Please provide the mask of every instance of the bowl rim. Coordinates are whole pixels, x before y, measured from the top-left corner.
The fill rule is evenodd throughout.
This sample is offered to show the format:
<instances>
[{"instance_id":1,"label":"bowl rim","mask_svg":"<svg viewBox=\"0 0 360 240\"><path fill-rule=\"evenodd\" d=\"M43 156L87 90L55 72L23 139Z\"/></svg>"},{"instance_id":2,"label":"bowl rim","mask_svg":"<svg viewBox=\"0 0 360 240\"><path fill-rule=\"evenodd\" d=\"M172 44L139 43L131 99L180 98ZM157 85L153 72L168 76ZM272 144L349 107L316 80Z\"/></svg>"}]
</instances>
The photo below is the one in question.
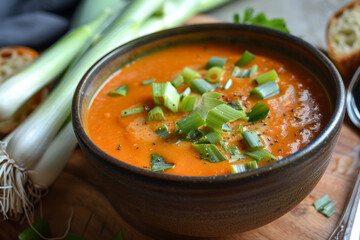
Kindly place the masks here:
<instances>
[{"instance_id":1,"label":"bowl rim","mask_svg":"<svg viewBox=\"0 0 360 240\"><path fill-rule=\"evenodd\" d=\"M106 54L95 63L89 69L79 82L74 95L72 105L72 120L75 133L78 139L84 143L84 145L102 159L103 163L111 167L109 168L117 173L119 168L144 177L148 177L159 180L187 182L190 183L198 182L202 183L207 182L219 182L242 179L250 177L258 177L264 174L275 171L292 164L303 161L308 153L315 150L320 150L323 144L329 136L334 137L337 131L337 125L341 123L345 113L345 88L341 77L337 69L327 57L319 50L307 42L293 35L267 28L251 25L228 23L207 23L182 26L161 31L137 38L118 47ZM95 73L97 69L105 64L123 50L125 52L142 45L163 38L196 32L221 31L245 31L253 33L282 38L285 41L289 41L297 44L297 46L319 59L326 67L333 77L337 94L337 98L335 104L333 112L327 124L319 134L303 148L291 155L276 162L260 168L240 173L211 176L189 176L168 174L160 172L153 172L130 164L113 157L103 151L93 143L87 134L82 124L80 104L83 93L83 89L91 75Z\"/></svg>"}]
</instances>

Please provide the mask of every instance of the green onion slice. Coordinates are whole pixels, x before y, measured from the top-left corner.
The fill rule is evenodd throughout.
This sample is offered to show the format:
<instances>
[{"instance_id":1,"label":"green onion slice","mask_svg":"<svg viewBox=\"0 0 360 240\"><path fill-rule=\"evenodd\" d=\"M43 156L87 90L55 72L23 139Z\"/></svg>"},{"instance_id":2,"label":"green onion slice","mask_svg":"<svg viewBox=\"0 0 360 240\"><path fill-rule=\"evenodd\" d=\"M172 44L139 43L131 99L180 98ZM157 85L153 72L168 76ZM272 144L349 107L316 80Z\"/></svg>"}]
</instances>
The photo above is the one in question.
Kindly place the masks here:
<instances>
[{"instance_id":1,"label":"green onion slice","mask_svg":"<svg viewBox=\"0 0 360 240\"><path fill-rule=\"evenodd\" d=\"M244 110L244 108L241 101L238 99L235 100L230 102L229 105L236 110Z\"/></svg>"},{"instance_id":2,"label":"green onion slice","mask_svg":"<svg viewBox=\"0 0 360 240\"><path fill-rule=\"evenodd\" d=\"M154 132L159 135L160 138L164 138L170 135L170 132L165 124L162 124L162 125L157 128L156 128Z\"/></svg>"},{"instance_id":3,"label":"green onion slice","mask_svg":"<svg viewBox=\"0 0 360 240\"><path fill-rule=\"evenodd\" d=\"M261 102L257 102L251 109L247 114L248 120L248 122L254 123L255 122L260 121L266 118L268 114L270 109L269 108L267 105Z\"/></svg>"},{"instance_id":4,"label":"green onion slice","mask_svg":"<svg viewBox=\"0 0 360 240\"><path fill-rule=\"evenodd\" d=\"M320 210L320 214L321 213L326 216L329 217L334 213L335 213L335 209L334 206L336 202L335 200L332 200L326 204L323 209Z\"/></svg>"},{"instance_id":5,"label":"green onion slice","mask_svg":"<svg viewBox=\"0 0 360 240\"><path fill-rule=\"evenodd\" d=\"M224 132L232 132L235 130L227 123L226 123L222 125L221 131Z\"/></svg>"},{"instance_id":6,"label":"green onion slice","mask_svg":"<svg viewBox=\"0 0 360 240\"><path fill-rule=\"evenodd\" d=\"M194 147L199 153L202 158L205 159L210 162L220 162L226 160L225 156L224 156L216 146L217 145L211 144L193 144Z\"/></svg>"},{"instance_id":7,"label":"green onion slice","mask_svg":"<svg viewBox=\"0 0 360 240\"><path fill-rule=\"evenodd\" d=\"M110 95L115 95L126 96L128 92L128 85L123 85L119 87L118 88L113 90L108 93Z\"/></svg>"},{"instance_id":8,"label":"green onion slice","mask_svg":"<svg viewBox=\"0 0 360 240\"><path fill-rule=\"evenodd\" d=\"M204 93L215 89L215 87L211 84L205 80L203 79L195 78L190 84L193 89L199 93L202 94Z\"/></svg>"},{"instance_id":9,"label":"green onion slice","mask_svg":"<svg viewBox=\"0 0 360 240\"><path fill-rule=\"evenodd\" d=\"M185 83L189 83L193 81L193 79L197 78L201 78L201 75L197 72L189 68L185 68L182 72L181 74L183 77Z\"/></svg>"},{"instance_id":10,"label":"green onion slice","mask_svg":"<svg viewBox=\"0 0 360 240\"><path fill-rule=\"evenodd\" d=\"M231 163L239 161L244 161L246 159L246 155L245 157L244 155L240 153L241 154L233 155L231 156L229 160L229 163Z\"/></svg>"},{"instance_id":11,"label":"green onion slice","mask_svg":"<svg viewBox=\"0 0 360 240\"><path fill-rule=\"evenodd\" d=\"M316 210L318 211L324 208L324 207L327 203L331 201L327 193L326 195L324 195L315 201L313 204Z\"/></svg>"},{"instance_id":12,"label":"green onion slice","mask_svg":"<svg viewBox=\"0 0 360 240\"><path fill-rule=\"evenodd\" d=\"M248 64L255 59L256 59L256 56L248 51L246 49L245 51L241 57L235 64L237 66L244 66Z\"/></svg>"},{"instance_id":13,"label":"green onion slice","mask_svg":"<svg viewBox=\"0 0 360 240\"><path fill-rule=\"evenodd\" d=\"M121 113L121 117L124 117L132 115L143 112L144 111L144 107L140 107L136 108L124 110Z\"/></svg>"},{"instance_id":14,"label":"green onion slice","mask_svg":"<svg viewBox=\"0 0 360 240\"><path fill-rule=\"evenodd\" d=\"M271 70L267 72L257 76L255 79L255 80L259 86L260 85L261 85L267 82L272 81L276 81L278 80L278 76L276 71L274 69L272 70Z\"/></svg>"},{"instance_id":15,"label":"green onion slice","mask_svg":"<svg viewBox=\"0 0 360 240\"><path fill-rule=\"evenodd\" d=\"M207 63L206 65L206 69L212 69L210 68L217 66L215 67L219 67L221 68L226 64L227 60L227 58L215 57L211 57Z\"/></svg>"},{"instance_id":16,"label":"green onion slice","mask_svg":"<svg viewBox=\"0 0 360 240\"><path fill-rule=\"evenodd\" d=\"M215 66L211 68L210 68L207 73L205 78L208 82L213 83L211 84L217 83L219 82L222 76L223 70L222 68Z\"/></svg>"},{"instance_id":17,"label":"green onion slice","mask_svg":"<svg viewBox=\"0 0 360 240\"><path fill-rule=\"evenodd\" d=\"M255 131L251 130L247 131L243 131L241 134L246 143L250 149L262 147L264 147L264 146L261 140Z\"/></svg>"},{"instance_id":18,"label":"green onion slice","mask_svg":"<svg viewBox=\"0 0 360 240\"><path fill-rule=\"evenodd\" d=\"M201 131L197 129L193 129L191 130L190 130L185 139L192 142L196 142L204 136L204 133Z\"/></svg>"},{"instance_id":19,"label":"green onion slice","mask_svg":"<svg viewBox=\"0 0 360 240\"><path fill-rule=\"evenodd\" d=\"M262 99L267 99L271 97L275 96L280 93L280 90L278 84L274 81L270 81L258 86L252 90L251 91L250 93Z\"/></svg>"},{"instance_id":20,"label":"green onion slice","mask_svg":"<svg viewBox=\"0 0 360 240\"><path fill-rule=\"evenodd\" d=\"M263 149L256 149L251 151L245 152L245 156L246 155L256 160L257 160L257 162L264 160L268 160L277 161L277 158L270 153Z\"/></svg>"},{"instance_id":21,"label":"green onion slice","mask_svg":"<svg viewBox=\"0 0 360 240\"><path fill-rule=\"evenodd\" d=\"M193 111L195 104L197 100L198 96L188 96L184 97L181 103L180 111L183 112L189 111Z\"/></svg>"},{"instance_id":22,"label":"green onion slice","mask_svg":"<svg viewBox=\"0 0 360 240\"><path fill-rule=\"evenodd\" d=\"M316 210L321 213L328 217L330 217L335 211L334 206L336 202L335 200L330 200L328 194L326 194L314 202L313 204Z\"/></svg>"},{"instance_id":23,"label":"green onion slice","mask_svg":"<svg viewBox=\"0 0 360 240\"><path fill-rule=\"evenodd\" d=\"M173 112L178 112L178 109L180 100L180 96L176 89L170 82L166 82L165 87L164 94L163 99L164 97L164 104L167 108Z\"/></svg>"},{"instance_id":24,"label":"green onion slice","mask_svg":"<svg viewBox=\"0 0 360 240\"><path fill-rule=\"evenodd\" d=\"M258 66L256 65L252 66L251 68L247 69L242 69L238 67L235 66L234 71L233 69L232 76L234 77L243 78L247 78L253 76L255 73L256 75L257 69L258 71Z\"/></svg>"},{"instance_id":25,"label":"green onion slice","mask_svg":"<svg viewBox=\"0 0 360 240\"><path fill-rule=\"evenodd\" d=\"M199 113L205 119L208 112L208 111L217 106L225 103L224 101L218 100L223 94L216 92L205 92L200 99L199 104L195 107L195 111Z\"/></svg>"},{"instance_id":26,"label":"green onion slice","mask_svg":"<svg viewBox=\"0 0 360 240\"><path fill-rule=\"evenodd\" d=\"M165 119L165 118L162 108L159 106L157 106L155 107L149 111L148 116L147 114L146 122L155 121L164 121Z\"/></svg>"},{"instance_id":27,"label":"green onion slice","mask_svg":"<svg viewBox=\"0 0 360 240\"><path fill-rule=\"evenodd\" d=\"M249 161L251 162L247 162L243 164L235 164L230 166L231 170L231 173L239 173L244 172L249 170L258 168L258 165L256 161Z\"/></svg>"},{"instance_id":28,"label":"green onion slice","mask_svg":"<svg viewBox=\"0 0 360 240\"><path fill-rule=\"evenodd\" d=\"M230 122L234 121L238 119L242 119L244 120L246 119L246 115L244 111L238 111L229 106L225 104L222 104L215 107L209 111L206 117L206 125L216 130L221 130L223 125L228 122Z\"/></svg>"},{"instance_id":29,"label":"green onion slice","mask_svg":"<svg viewBox=\"0 0 360 240\"><path fill-rule=\"evenodd\" d=\"M174 78L171 82L171 84L176 88L183 84L184 83L184 79L182 75L177 76L175 79Z\"/></svg>"},{"instance_id":30,"label":"green onion slice","mask_svg":"<svg viewBox=\"0 0 360 240\"><path fill-rule=\"evenodd\" d=\"M228 143L224 140L220 142L220 146L222 147L225 152L225 153L230 154L231 154L231 152L228 147Z\"/></svg>"},{"instance_id":31,"label":"green onion slice","mask_svg":"<svg viewBox=\"0 0 360 240\"><path fill-rule=\"evenodd\" d=\"M154 83L156 79L155 78L151 78L153 79L146 80L142 82L142 85L148 85Z\"/></svg>"},{"instance_id":32,"label":"green onion slice","mask_svg":"<svg viewBox=\"0 0 360 240\"><path fill-rule=\"evenodd\" d=\"M166 84L164 83L152 83L152 91L153 99L156 104L163 105L164 103L164 96Z\"/></svg>"},{"instance_id":33,"label":"green onion slice","mask_svg":"<svg viewBox=\"0 0 360 240\"><path fill-rule=\"evenodd\" d=\"M173 168L176 165L172 163L167 163L163 157L159 155L155 154L151 154L150 156L151 158L150 163L151 167L151 171L157 172L160 171L165 171L165 170Z\"/></svg>"},{"instance_id":34,"label":"green onion slice","mask_svg":"<svg viewBox=\"0 0 360 240\"><path fill-rule=\"evenodd\" d=\"M232 79L229 79L226 83L224 87L224 90L228 90L232 85L233 82Z\"/></svg>"},{"instance_id":35,"label":"green onion slice","mask_svg":"<svg viewBox=\"0 0 360 240\"><path fill-rule=\"evenodd\" d=\"M37 219L33 224L32 222L32 227L36 229L39 233L45 237L49 237L50 235L50 227L48 223L48 222L43 219ZM27 228L18 236L19 240L41 240L44 238L41 238L30 226Z\"/></svg>"},{"instance_id":36,"label":"green onion slice","mask_svg":"<svg viewBox=\"0 0 360 240\"><path fill-rule=\"evenodd\" d=\"M203 137L198 140L197 142L198 144L205 143L210 143L215 144L221 141L222 139L221 133L218 131L214 130L208 133Z\"/></svg>"},{"instance_id":37,"label":"green onion slice","mask_svg":"<svg viewBox=\"0 0 360 240\"><path fill-rule=\"evenodd\" d=\"M193 112L184 118L175 123L177 124L176 125L179 130L179 133L182 134L186 134L190 131L199 127L205 124L205 122L204 120L199 113L195 112Z\"/></svg>"},{"instance_id":38,"label":"green onion slice","mask_svg":"<svg viewBox=\"0 0 360 240\"><path fill-rule=\"evenodd\" d=\"M182 101L184 97L189 96L190 92L191 94L191 89L192 88L188 87L180 94L180 100Z\"/></svg>"}]
</instances>

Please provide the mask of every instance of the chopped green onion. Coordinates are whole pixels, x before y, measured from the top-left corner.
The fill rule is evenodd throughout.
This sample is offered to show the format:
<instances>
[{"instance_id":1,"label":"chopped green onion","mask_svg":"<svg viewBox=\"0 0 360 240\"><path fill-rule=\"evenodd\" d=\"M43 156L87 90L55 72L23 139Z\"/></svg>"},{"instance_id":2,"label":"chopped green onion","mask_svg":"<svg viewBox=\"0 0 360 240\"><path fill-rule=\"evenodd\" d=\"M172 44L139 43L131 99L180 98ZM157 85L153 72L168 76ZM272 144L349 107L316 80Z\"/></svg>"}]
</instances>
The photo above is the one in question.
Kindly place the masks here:
<instances>
[{"instance_id":1,"label":"chopped green onion","mask_svg":"<svg viewBox=\"0 0 360 240\"><path fill-rule=\"evenodd\" d=\"M330 200L328 196L328 194L326 194L314 202L313 204L317 211L328 217L330 217L335 211L334 206L336 202L335 200Z\"/></svg>"},{"instance_id":2,"label":"chopped green onion","mask_svg":"<svg viewBox=\"0 0 360 240\"><path fill-rule=\"evenodd\" d=\"M207 81L203 79L195 78L190 84L193 89L199 93L202 94L204 93L212 90L215 89L213 85L207 82Z\"/></svg>"},{"instance_id":3,"label":"chopped green onion","mask_svg":"<svg viewBox=\"0 0 360 240\"><path fill-rule=\"evenodd\" d=\"M203 137L198 140L197 143L210 143L215 144L221 141L222 139L221 133L218 131L214 130L208 133Z\"/></svg>"},{"instance_id":4,"label":"chopped green onion","mask_svg":"<svg viewBox=\"0 0 360 240\"><path fill-rule=\"evenodd\" d=\"M180 96L176 89L170 82L166 82L165 87L164 94L163 99L164 97L164 104L167 108L173 112L178 112L178 109L180 100Z\"/></svg>"},{"instance_id":5,"label":"chopped green onion","mask_svg":"<svg viewBox=\"0 0 360 240\"><path fill-rule=\"evenodd\" d=\"M234 131L233 127L232 129L231 126L227 123L223 124L223 125L221 129L222 132L230 132Z\"/></svg>"},{"instance_id":6,"label":"chopped green onion","mask_svg":"<svg viewBox=\"0 0 360 240\"><path fill-rule=\"evenodd\" d=\"M229 79L226 83L224 87L225 90L228 90L232 85L232 79Z\"/></svg>"},{"instance_id":7,"label":"chopped green onion","mask_svg":"<svg viewBox=\"0 0 360 240\"><path fill-rule=\"evenodd\" d=\"M155 121L164 121L165 119L165 118L162 108L158 106L155 107L149 111L146 119L146 122Z\"/></svg>"},{"instance_id":8,"label":"chopped green onion","mask_svg":"<svg viewBox=\"0 0 360 240\"><path fill-rule=\"evenodd\" d=\"M278 159L270 153L263 149L256 149L245 153L245 155L246 155L254 159L258 162L262 160L270 160L275 161Z\"/></svg>"},{"instance_id":9,"label":"chopped green onion","mask_svg":"<svg viewBox=\"0 0 360 240\"><path fill-rule=\"evenodd\" d=\"M248 120L248 122L254 123L255 122L260 121L266 118L268 114L270 109L269 108L267 105L261 102L257 102L251 109L247 114Z\"/></svg>"},{"instance_id":10,"label":"chopped green onion","mask_svg":"<svg viewBox=\"0 0 360 240\"><path fill-rule=\"evenodd\" d=\"M276 95L280 93L280 90L278 84L274 81L270 81L258 86L252 90L251 91L250 93L262 99L267 99Z\"/></svg>"},{"instance_id":11,"label":"chopped green onion","mask_svg":"<svg viewBox=\"0 0 360 240\"><path fill-rule=\"evenodd\" d=\"M236 110L244 110L244 108L241 101L238 99L235 100L230 102L229 105Z\"/></svg>"},{"instance_id":12,"label":"chopped green onion","mask_svg":"<svg viewBox=\"0 0 360 240\"><path fill-rule=\"evenodd\" d=\"M120 228L120 231L111 239L114 240L125 240L125 238L122 230Z\"/></svg>"},{"instance_id":13,"label":"chopped green onion","mask_svg":"<svg viewBox=\"0 0 360 240\"><path fill-rule=\"evenodd\" d=\"M65 240L84 240L84 238L82 238L75 234L71 232L67 235L67 236Z\"/></svg>"},{"instance_id":14,"label":"chopped green onion","mask_svg":"<svg viewBox=\"0 0 360 240\"><path fill-rule=\"evenodd\" d=\"M239 173L247 171L247 170L256 169L258 168L258 165L256 161L249 161L251 162L247 162L243 164L234 164L230 166L231 170L231 173Z\"/></svg>"},{"instance_id":15,"label":"chopped green onion","mask_svg":"<svg viewBox=\"0 0 360 240\"><path fill-rule=\"evenodd\" d=\"M215 57L211 57L207 63L206 65L206 69L212 69L210 68L217 66L215 67L219 67L221 68L226 64L227 60L227 58Z\"/></svg>"},{"instance_id":16,"label":"chopped green onion","mask_svg":"<svg viewBox=\"0 0 360 240\"><path fill-rule=\"evenodd\" d=\"M257 69L258 71L258 66L256 65L252 66L251 68L247 69L242 69L238 67L235 66L234 71L233 69L232 76L234 77L243 78L247 78L253 76L255 73L256 75Z\"/></svg>"},{"instance_id":17,"label":"chopped green onion","mask_svg":"<svg viewBox=\"0 0 360 240\"><path fill-rule=\"evenodd\" d=\"M222 76L223 70L222 68L215 66L211 68L210 68L207 73L205 78L208 82L213 83L211 84L217 83L219 82Z\"/></svg>"},{"instance_id":18,"label":"chopped green onion","mask_svg":"<svg viewBox=\"0 0 360 240\"><path fill-rule=\"evenodd\" d=\"M192 142L196 142L204 136L204 133L201 131L197 129L193 129L191 130L190 130L185 139Z\"/></svg>"},{"instance_id":19,"label":"chopped green onion","mask_svg":"<svg viewBox=\"0 0 360 240\"><path fill-rule=\"evenodd\" d=\"M271 70L267 72L257 76L255 79L255 80L259 86L260 85L261 85L267 82L272 81L276 81L278 80L278 76L276 71L274 69L272 70Z\"/></svg>"},{"instance_id":20,"label":"chopped green onion","mask_svg":"<svg viewBox=\"0 0 360 240\"><path fill-rule=\"evenodd\" d=\"M163 124L156 129L155 130L154 132L159 135L160 138L164 138L170 135L170 132L165 124Z\"/></svg>"},{"instance_id":21,"label":"chopped green onion","mask_svg":"<svg viewBox=\"0 0 360 240\"><path fill-rule=\"evenodd\" d=\"M230 149L229 149L232 155L240 155L241 153L238 147L234 144L233 144Z\"/></svg>"},{"instance_id":22,"label":"chopped green onion","mask_svg":"<svg viewBox=\"0 0 360 240\"><path fill-rule=\"evenodd\" d=\"M195 107L195 111L199 113L205 119L208 112L208 111L217 106L223 104L225 104L225 102L221 100L218 100L223 94L216 92L205 92L200 99L199 104Z\"/></svg>"},{"instance_id":23,"label":"chopped green onion","mask_svg":"<svg viewBox=\"0 0 360 240\"><path fill-rule=\"evenodd\" d=\"M239 161L244 161L246 159L246 155L245 157L244 155L240 153L241 154L233 155L231 156L229 160L229 163L231 163Z\"/></svg>"},{"instance_id":24,"label":"chopped green onion","mask_svg":"<svg viewBox=\"0 0 360 240\"><path fill-rule=\"evenodd\" d=\"M50 227L48 223L48 222L43 219L37 219L33 224L32 222L32 227L38 231L41 235L45 237L49 237L50 235ZM28 228L27 228L18 236L19 240L40 240L44 239L40 236L29 226Z\"/></svg>"},{"instance_id":25,"label":"chopped green onion","mask_svg":"<svg viewBox=\"0 0 360 240\"><path fill-rule=\"evenodd\" d=\"M202 158L207 160L210 162L220 162L226 160L225 156L224 156L214 144L193 144L194 148L198 151L201 157Z\"/></svg>"},{"instance_id":26,"label":"chopped green onion","mask_svg":"<svg viewBox=\"0 0 360 240\"><path fill-rule=\"evenodd\" d=\"M142 82L142 85L148 85L154 83L156 79L155 78L151 78L153 79L146 80Z\"/></svg>"},{"instance_id":27,"label":"chopped green onion","mask_svg":"<svg viewBox=\"0 0 360 240\"><path fill-rule=\"evenodd\" d=\"M186 134L190 131L199 127L205 124L205 122L204 120L199 113L195 112L193 112L184 118L175 123L177 124L176 125L179 130L179 133L182 134Z\"/></svg>"},{"instance_id":28,"label":"chopped green onion","mask_svg":"<svg viewBox=\"0 0 360 240\"><path fill-rule=\"evenodd\" d=\"M140 107L136 108L124 110L121 113L121 117L124 117L139 113L143 112L144 111L144 107Z\"/></svg>"},{"instance_id":29,"label":"chopped green onion","mask_svg":"<svg viewBox=\"0 0 360 240\"><path fill-rule=\"evenodd\" d=\"M155 103L160 105L164 104L164 96L166 84L164 83L152 83L152 92L153 98Z\"/></svg>"},{"instance_id":30,"label":"chopped green onion","mask_svg":"<svg viewBox=\"0 0 360 240\"><path fill-rule=\"evenodd\" d=\"M199 73L189 68L185 68L182 72L181 74L183 77L185 83L189 83L193 81L193 79L198 78L202 77L201 76Z\"/></svg>"},{"instance_id":31,"label":"chopped green onion","mask_svg":"<svg viewBox=\"0 0 360 240\"><path fill-rule=\"evenodd\" d=\"M243 131L241 134L246 143L250 149L254 148L263 147L265 147L264 146L261 140L255 131L251 130L249 131Z\"/></svg>"},{"instance_id":32,"label":"chopped green onion","mask_svg":"<svg viewBox=\"0 0 360 240\"><path fill-rule=\"evenodd\" d=\"M231 152L228 147L228 143L224 140L220 142L220 146L222 147L225 152L225 153L230 154L231 154Z\"/></svg>"},{"instance_id":33,"label":"chopped green onion","mask_svg":"<svg viewBox=\"0 0 360 240\"><path fill-rule=\"evenodd\" d=\"M245 50L245 51L241 57L235 64L237 66L244 66L248 64L255 59L256 59L256 56L249 52L250 51Z\"/></svg>"},{"instance_id":34,"label":"chopped green onion","mask_svg":"<svg viewBox=\"0 0 360 240\"><path fill-rule=\"evenodd\" d=\"M196 101L198 97L199 96L188 96L184 97L181 103L180 111L183 112L189 111L193 111Z\"/></svg>"},{"instance_id":35,"label":"chopped green onion","mask_svg":"<svg viewBox=\"0 0 360 240\"><path fill-rule=\"evenodd\" d=\"M174 78L171 82L171 84L176 88L183 84L184 83L184 79L182 75L177 76L175 79Z\"/></svg>"},{"instance_id":36,"label":"chopped green onion","mask_svg":"<svg viewBox=\"0 0 360 240\"><path fill-rule=\"evenodd\" d=\"M113 90L108 93L110 95L117 95L126 96L128 92L128 85L123 85L119 87L118 88Z\"/></svg>"},{"instance_id":37,"label":"chopped green onion","mask_svg":"<svg viewBox=\"0 0 360 240\"><path fill-rule=\"evenodd\" d=\"M230 122L234 121L238 119L242 119L244 120L246 119L246 115L244 111L238 111L225 104L222 104L215 107L209 111L206 117L206 125L216 130L221 130L223 125L228 122Z\"/></svg>"},{"instance_id":38,"label":"chopped green onion","mask_svg":"<svg viewBox=\"0 0 360 240\"><path fill-rule=\"evenodd\" d=\"M158 171L164 171L168 169L173 168L175 165L172 163L167 163L163 157L159 155L155 154L151 154L150 156L151 158L150 163L151 167L151 171L157 172Z\"/></svg>"},{"instance_id":39,"label":"chopped green onion","mask_svg":"<svg viewBox=\"0 0 360 240\"><path fill-rule=\"evenodd\" d=\"M192 88L188 87L180 94L180 97L181 101L182 101L184 97L189 96L190 92L191 94L191 89Z\"/></svg>"}]
</instances>

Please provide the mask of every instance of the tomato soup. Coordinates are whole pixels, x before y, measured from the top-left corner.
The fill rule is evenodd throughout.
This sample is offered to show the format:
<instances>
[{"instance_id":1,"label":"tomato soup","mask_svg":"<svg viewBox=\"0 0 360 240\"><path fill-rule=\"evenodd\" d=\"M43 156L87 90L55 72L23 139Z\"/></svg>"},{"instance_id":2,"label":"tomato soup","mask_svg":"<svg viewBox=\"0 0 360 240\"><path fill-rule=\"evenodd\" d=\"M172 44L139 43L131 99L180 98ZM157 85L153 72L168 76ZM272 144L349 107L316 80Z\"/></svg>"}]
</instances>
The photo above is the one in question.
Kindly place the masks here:
<instances>
[{"instance_id":1,"label":"tomato soup","mask_svg":"<svg viewBox=\"0 0 360 240\"><path fill-rule=\"evenodd\" d=\"M94 97L86 115L85 128L91 140L106 153L118 159L141 168L153 170L151 163L151 155L163 157L157 161L165 160L173 166L161 172L172 174L194 176L205 176L230 174L232 165L254 161L253 157L246 153L253 150L241 134L245 131L254 131L262 143L261 149L271 154L274 158L257 161L258 167L273 163L294 153L306 145L319 134L329 119L330 113L330 106L329 99L322 87L316 80L313 75L291 60L261 49L227 43L196 43L169 47L136 60L125 66L109 78ZM224 158L217 162L208 161L205 156L194 147L194 141L187 141L184 135L179 133L177 123L192 113L201 101L201 94L189 83L182 84L175 89L180 93L190 86L191 90L190 96L198 96L197 102L193 111L173 112L168 107L155 103L153 93L153 84L142 83L146 80L156 83L163 83L171 81L181 74L186 67L200 74L195 78L205 79L208 71L206 64L213 56L228 59L222 69L221 77L218 84L211 83L215 87L210 91L222 93L218 99L228 106L236 100L241 100L243 112L248 114L258 101L266 105L270 110L264 118L258 121L250 122L244 118L230 121L226 124L228 129L219 130L221 137L221 141L214 144ZM276 82L280 93L266 99L262 99L250 92L259 85L254 78L272 70L276 71L278 78ZM240 68L245 70L257 65L257 71L250 77L236 77L232 76L236 64L246 50L250 52L257 57ZM150 110L157 106L162 109L165 119L161 121L146 121ZM125 96L108 94L113 90L126 85L128 90ZM155 130L164 124L170 133L167 137L161 138ZM236 146L241 153L234 157L226 151L225 146ZM205 134L213 130L205 124L196 128ZM138 113L124 116L127 109L144 109ZM233 80L231 85L228 80Z\"/></svg>"}]
</instances>

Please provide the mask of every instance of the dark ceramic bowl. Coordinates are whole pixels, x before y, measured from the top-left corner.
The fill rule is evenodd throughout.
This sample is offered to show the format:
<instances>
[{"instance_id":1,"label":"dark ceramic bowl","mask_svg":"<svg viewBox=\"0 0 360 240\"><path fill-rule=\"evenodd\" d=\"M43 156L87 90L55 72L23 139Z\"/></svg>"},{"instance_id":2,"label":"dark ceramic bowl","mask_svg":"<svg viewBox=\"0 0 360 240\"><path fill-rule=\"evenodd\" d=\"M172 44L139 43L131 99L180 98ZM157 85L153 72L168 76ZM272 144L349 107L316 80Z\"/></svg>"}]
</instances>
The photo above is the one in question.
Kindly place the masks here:
<instances>
[{"instance_id":1,"label":"dark ceramic bowl","mask_svg":"<svg viewBox=\"0 0 360 240\"><path fill-rule=\"evenodd\" d=\"M298 38L276 31L253 26L234 24L207 24L181 27L160 32L137 39L119 47L100 59L86 74L81 81L75 93L72 110L74 128L80 145L95 169L113 181L115 189L106 193L115 208L127 222L144 233L166 239L183 239L187 236L206 237L222 236L250 230L265 225L286 213L302 201L316 185L325 171L338 138L344 114L345 91L340 75L328 59L314 47ZM182 43L201 41L223 41L256 46L272 50L287 56L311 72L324 86L330 98L332 113L328 123L321 133L305 147L296 153L273 164L243 173L206 177L195 177L171 175L153 172L133 166L107 155L91 141L84 130L84 121L89 104L94 95L108 77L124 65L135 59L167 46Z\"/></svg>"}]
</instances>

